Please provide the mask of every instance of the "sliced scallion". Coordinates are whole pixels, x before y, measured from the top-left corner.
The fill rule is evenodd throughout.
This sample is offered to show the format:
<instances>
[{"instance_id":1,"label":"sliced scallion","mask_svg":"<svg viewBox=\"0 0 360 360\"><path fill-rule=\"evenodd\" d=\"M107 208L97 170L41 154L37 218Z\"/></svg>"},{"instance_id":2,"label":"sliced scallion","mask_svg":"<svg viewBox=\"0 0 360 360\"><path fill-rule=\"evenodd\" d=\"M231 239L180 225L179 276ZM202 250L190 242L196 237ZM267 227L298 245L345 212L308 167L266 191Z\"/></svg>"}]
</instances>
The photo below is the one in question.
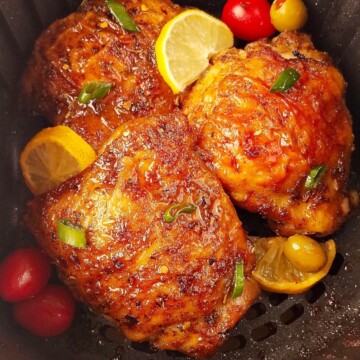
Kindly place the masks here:
<instances>
[{"instance_id":1,"label":"sliced scallion","mask_svg":"<svg viewBox=\"0 0 360 360\"><path fill-rule=\"evenodd\" d=\"M180 214L185 213L190 213L194 212L197 208L197 206L191 203L179 203L171 206L167 208L163 216L165 222L170 223L171 223L177 219Z\"/></svg>"},{"instance_id":2,"label":"sliced scallion","mask_svg":"<svg viewBox=\"0 0 360 360\"><path fill-rule=\"evenodd\" d=\"M270 92L274 92L276 93L280 92L284 92L291 88L301 76L299 72L292 68L285 68L287 69L283 70L270 89Z\"/></svg>"},{"instance_id":3,"label":"sliced scallion","mask_svg":"<svg viewBox=\"0 0 360 360\"><path fill-rule=\"evenodd\" d=\"M110 90L113 85L112 83L106 82L91 82L83 87L79 95L77 100L79 103L86 104L90 102L91 100L100 99L104 98Z\"/></svg>"},{"instance_id":4,"label":"sliced scallion","mask_svg":"<svg viewBox=\"0 0 360 360\"><path fill-rule=\"evenodd\" d=\"M315 189L317 187L325 173L327 169L327 166L323 164L312 168L307 176L304 187L307 190Z\"/></svg>"},{"instance_id":5,"label":"sliced scallion","mask_svg":"<svg viewBox=\"0 0 360 360\"><path fill-rule=\"evenodd\" d=\"M65 219L60 219L58 222L58 236L61 241L69 245L79 248L85 248L86 246L85 230L81 227Z\"/></svg>"},{"instance_id":6,"label":"sliced scallion","mask_svg":"<svg viewBox=\"0 0 360 360\"><path fill-rule=\"evenodd\" d=\"M126 30L132 32L139 32L139 30L133 20L127 12L123 5L115 1L111 0L106 0L106 3L111 13L115 18L118 23Z\"/></svg>"},{"instance_id":7,"label":"sliced scallion","mask_svg":"<svg viewBox=\"0 0 360 360\"><path fill-rule=\"evenodd\" d=\"M241 261L237 262L236 263L234 278L234 283L233 290L231 296L232 298L236 298L240 296L241 295L243 291L245 278L244 275L243 262Z\"/></svg>"}]
</instances>

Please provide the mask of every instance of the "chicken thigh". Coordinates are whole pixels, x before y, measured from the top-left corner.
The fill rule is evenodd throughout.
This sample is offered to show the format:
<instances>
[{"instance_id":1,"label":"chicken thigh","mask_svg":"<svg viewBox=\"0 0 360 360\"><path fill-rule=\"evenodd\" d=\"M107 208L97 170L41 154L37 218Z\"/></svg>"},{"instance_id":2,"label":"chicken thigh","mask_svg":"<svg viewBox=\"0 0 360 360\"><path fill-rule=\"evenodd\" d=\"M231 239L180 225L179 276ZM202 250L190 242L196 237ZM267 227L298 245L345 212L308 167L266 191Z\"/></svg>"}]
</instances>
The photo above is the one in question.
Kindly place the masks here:
<instances>
[{"instance_id":1,"label":"chicken thigh","mask_svg":"<svg viewBox=\"0 0 360 360\"><path fill-rule=\"evenodd\" d=\"M200 159L194 150L194 140L187 121L180 110L171 114L154 118L144 118L127 122L117 129L98 158L90 167L53 190L30 201L25 219L26 225L57 266L61 277L77 297L108 318L133 341L149 341L161 349L174 349L195 357L204 357L213 354L239 319L258 296L259 290L251 275L254 264L254 255L233 206L218 180ZM58 220L65 220L85 230L86 248L78 248L59 241ZM233 297L235 270L240 263L244 267L245 283L241 296ZM177 215L169 206L190 203L194 210Z\"/></svg>"},{"instance_id":2,"label":"chicken thigh","mask_svg":"<svg viewBox=\"0 0 360 360\"><path fill-rule=\"evenodd\" d=\"M128 120L157 113L167 113L175 106L173 93L158 71L154 51L154 44L164 24L181 11L180 7L167 0L125 0L121 1L138 28L139 32L131 32L120 26L110 11L104 0L85 0L76 12L61 20L55 21L37 40L34 51L23 76L22 81L25 99L33 111L48 118L53 125L63 124L70 127L81 136L97 151L105 140L110 136L117 126ZM105 98L93 101L88 104L79 104L77 98L83 88L93 82L109 82L113 85Z\"/></svg>"},{"instance_id":3,"label":"chicken thigh","mask_svg":"<svg viewBox=\"0 0 360 360\"><path fill-rule=\"evenodd\" d=\"M224 187L236 204L252 212L256 212L267 218L272 228L279 234L286 236L297 233L323 236L334 232L343 222L350 210L346 189L353 145L352 121L344 102L345 83L341 74L332 64L327 54L315 50L309 36L294 32L285 32L272 40L263 40L246 45L245 50L231 49L216 56L207 70L200 79L182 98L183 109L198 137L197 146L204 161L216 172ZM300 75L298 81L285 92L270 92L271 87L285 68L295 69Z\"/></svg>"}]
</instances>

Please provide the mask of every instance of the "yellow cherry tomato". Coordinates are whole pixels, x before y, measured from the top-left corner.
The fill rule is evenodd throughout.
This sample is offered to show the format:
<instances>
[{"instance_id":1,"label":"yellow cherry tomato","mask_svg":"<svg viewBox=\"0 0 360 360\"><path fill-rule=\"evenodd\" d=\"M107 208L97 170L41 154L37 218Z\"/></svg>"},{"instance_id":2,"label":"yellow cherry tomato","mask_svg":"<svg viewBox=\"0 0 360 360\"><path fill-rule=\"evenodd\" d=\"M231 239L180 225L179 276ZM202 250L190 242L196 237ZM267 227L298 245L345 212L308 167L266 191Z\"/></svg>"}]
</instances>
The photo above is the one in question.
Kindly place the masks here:
<instances>
[{"instance_id":1,"label":"yellow cherry tomato","mask_svg":"<svg viewBox=\"0 0 360 360\"><path fill-rule=\"evenodd\" d=\"M306 236L300 235L294 235L290 237L285 241L284 248L284 253L293 266L299 270L305 272L317 272L322 269L325 265L327 261L327 256L325 252L321 246L318 242Z\"/></svg>"},{"instance_id":2,"label":"yellow cherry tomato","mask_svg":"<svg viewBox=\"0 0 360 360\"><path fill-rule=\"evenodd\" d=\"M291 30L292 31L297 30L301 28L305 25L308 16L306 7L302 0L275 0L272 4L270 10L270 14L271 22L275 28L279 31Z\"/></svg>"}]
</instances>

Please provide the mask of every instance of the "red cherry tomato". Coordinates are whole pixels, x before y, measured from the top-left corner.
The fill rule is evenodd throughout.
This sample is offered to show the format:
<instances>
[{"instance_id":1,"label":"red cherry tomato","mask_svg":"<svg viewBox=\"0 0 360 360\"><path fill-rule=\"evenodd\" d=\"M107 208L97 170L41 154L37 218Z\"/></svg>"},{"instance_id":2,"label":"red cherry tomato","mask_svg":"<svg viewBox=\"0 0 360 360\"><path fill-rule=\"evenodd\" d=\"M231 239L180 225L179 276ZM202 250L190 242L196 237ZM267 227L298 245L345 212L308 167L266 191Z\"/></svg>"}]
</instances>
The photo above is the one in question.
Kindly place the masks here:
<instances>
[{"instance_id":1,"label":"red cherry tomato","mask_svg":"<svg viewBox=\"0 0 360 360\"><path fill-rule=\"evenodd\" d=\"M273 35L276 31L270 20L270 5L267 0L228 0L223 8L222 17L222 21L226 23L233 32L235 36L243 40L253 41Z\"/></svg>"},{"instance_id":2,"label":"red cherry tomato","mask_svg":"<svg viewBox=\"0 0 360 360\"><path fill-rule=\"evenodd\" d=\"M30 247L32 248L20 248L9 254L0 265L0 297L7 301L19 301L24 300L33 296L42 290L46 286L51 274L51 266L48 257L38 248Z\"/></svg>"},{"instance_id":3,"label":"red cherry tomato","mask_svg":"<svg viewBox=\"0 0 360 360\"><path fill-rule=\"evenodd\" d=\"M39 336L50 337L59 335L68 329L71 325L74 318L75 308L75 302L72 296L64 286L58 285L49 285L34 297L14 304L13 309L13 315L16 321L27 330L34 334Z\"/></svg>"}]
</instances>

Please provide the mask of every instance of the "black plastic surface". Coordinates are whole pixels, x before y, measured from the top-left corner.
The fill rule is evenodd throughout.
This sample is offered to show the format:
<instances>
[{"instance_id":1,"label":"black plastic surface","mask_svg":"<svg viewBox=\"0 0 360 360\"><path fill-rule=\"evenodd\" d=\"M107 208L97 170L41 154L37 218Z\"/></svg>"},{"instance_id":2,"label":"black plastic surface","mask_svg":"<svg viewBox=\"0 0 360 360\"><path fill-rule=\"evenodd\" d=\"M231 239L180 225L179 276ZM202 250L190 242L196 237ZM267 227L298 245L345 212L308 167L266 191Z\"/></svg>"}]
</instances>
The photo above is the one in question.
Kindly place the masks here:
<instances>
[{"instance_id":1,"label":"black plastic surface","mask_svg":"<svg viewBox=\"0 0 360 360\"><path fill-rule=\"evenodd\" d=\"M232 332L229 339L214 359L265 359L270 360L295 359L347 359L354 360L360 358L360 212L359 209L335 236L337 242L338 254L330 275L306 294L295 296L284 296L264 293ZM18 161L21 150L29 138L45 125L44 120L32 118L17 112L16 84L35 40L42 28L52 22L55 18L64 16L79 2L59 0L0 0L0 148L0 259L11 250L22 244L32 242L31 237L21 228L21 219L29 193L23 183ZM98 317L79 305L77 319L71 330L62 336L52 339L40 338L30 335L15 324L11 316L11 305L0 301L0 360L71 360L170 359L184 356L171 352L154 352L145 344L132 344ZM318 48L331 53L348 82L347 102L353 115L357 149L354 155L353 166L354 171L360 174L360 28L360 2L356 0L308 0L309 19L306 31L311 33ZM195 1L177 1L199 7L219 16L224 1Z\"/></svg>"}]
</instances>

